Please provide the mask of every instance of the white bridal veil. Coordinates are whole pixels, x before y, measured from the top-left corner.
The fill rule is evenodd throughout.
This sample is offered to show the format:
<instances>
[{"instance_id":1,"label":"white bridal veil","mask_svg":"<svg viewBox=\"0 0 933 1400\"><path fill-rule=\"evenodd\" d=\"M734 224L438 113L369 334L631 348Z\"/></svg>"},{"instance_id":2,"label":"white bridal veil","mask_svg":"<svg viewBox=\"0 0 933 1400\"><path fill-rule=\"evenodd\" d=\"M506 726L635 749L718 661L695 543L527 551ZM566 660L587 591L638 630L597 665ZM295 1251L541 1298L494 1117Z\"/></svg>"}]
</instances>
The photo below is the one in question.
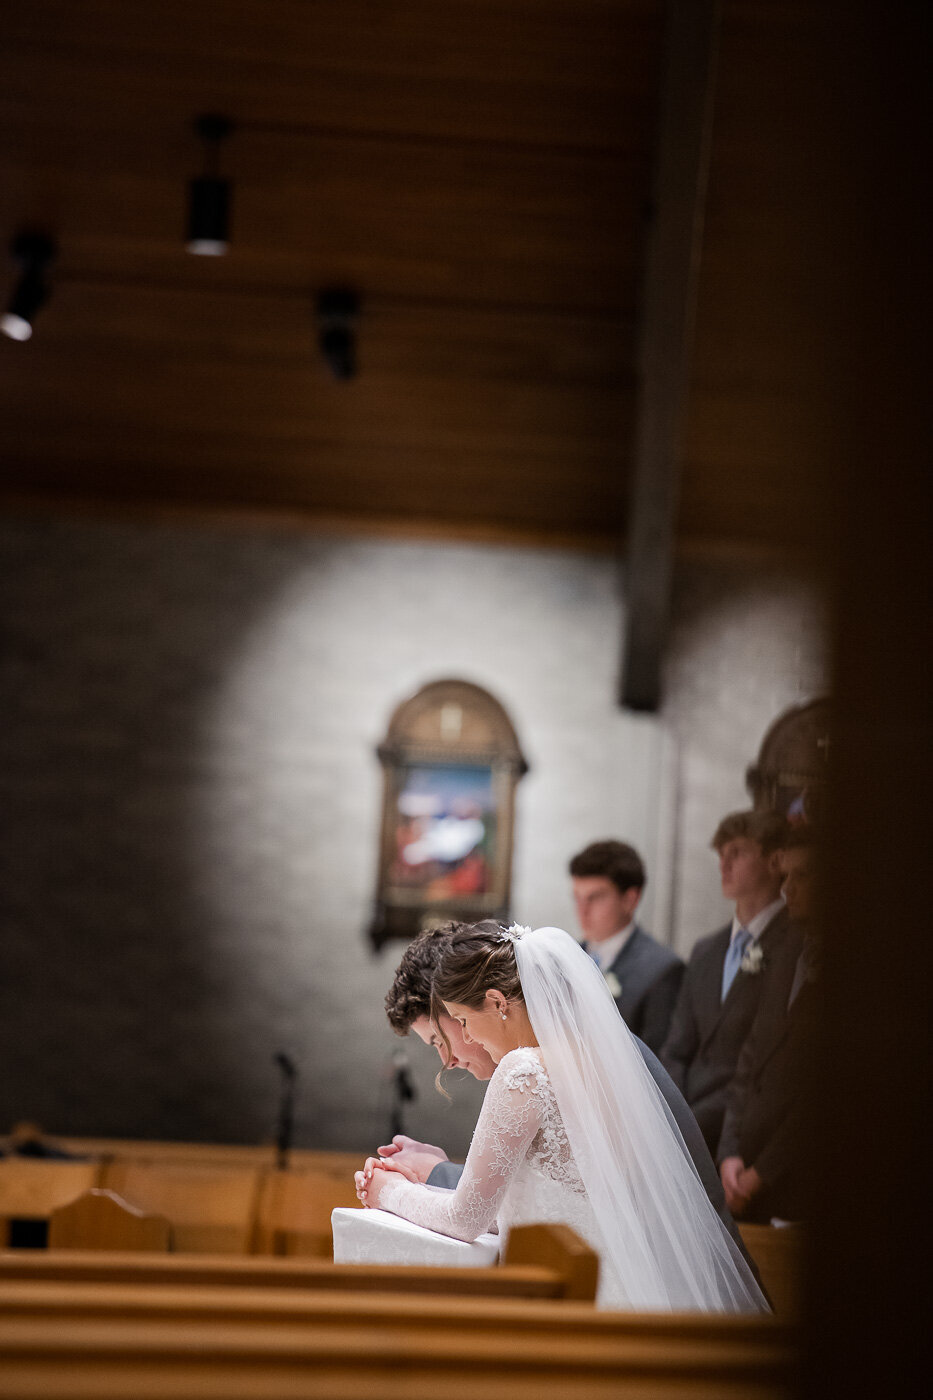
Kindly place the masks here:
<instances>
[{"instance_id":1,"label":"white bridal veil","mask_svg":"<svg viewBox=\"0 0 933 1400\"><path fill-rule=\"evenodd\" d=\"M747 1311L766 1310L767 1305L748 1266L710 1202L674 1120L612 998L597 965L565 931L551 927L527 930L510 929L525 1003L557 1101L569 1143L604 1240L607 1256L631 1307L649 1309Z\"/></svg>"}]
</instances>

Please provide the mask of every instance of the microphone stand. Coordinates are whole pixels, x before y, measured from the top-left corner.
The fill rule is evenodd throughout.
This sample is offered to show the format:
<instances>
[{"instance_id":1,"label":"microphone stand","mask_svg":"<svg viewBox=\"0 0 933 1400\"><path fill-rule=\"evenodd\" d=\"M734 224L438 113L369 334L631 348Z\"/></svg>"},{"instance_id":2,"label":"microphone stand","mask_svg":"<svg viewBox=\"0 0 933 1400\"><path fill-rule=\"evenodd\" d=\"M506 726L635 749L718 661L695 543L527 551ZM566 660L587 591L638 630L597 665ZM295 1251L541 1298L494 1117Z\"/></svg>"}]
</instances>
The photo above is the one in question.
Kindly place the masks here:
<instances>
[{"instance_id":1,"label":"microphone stand","mask_svg":"<svg viewBox=\"0 0 933 1400\"><path fill-rule=\"evenodd\" d=\"M292 1060L284 1052L277 1052L273 1058L281 1073L281 1079L276 1142L276 1169L282 1171L287 1170L293 1131L294 1088L297 1075L297 1070Z\"/></svg>"}]
</instances>

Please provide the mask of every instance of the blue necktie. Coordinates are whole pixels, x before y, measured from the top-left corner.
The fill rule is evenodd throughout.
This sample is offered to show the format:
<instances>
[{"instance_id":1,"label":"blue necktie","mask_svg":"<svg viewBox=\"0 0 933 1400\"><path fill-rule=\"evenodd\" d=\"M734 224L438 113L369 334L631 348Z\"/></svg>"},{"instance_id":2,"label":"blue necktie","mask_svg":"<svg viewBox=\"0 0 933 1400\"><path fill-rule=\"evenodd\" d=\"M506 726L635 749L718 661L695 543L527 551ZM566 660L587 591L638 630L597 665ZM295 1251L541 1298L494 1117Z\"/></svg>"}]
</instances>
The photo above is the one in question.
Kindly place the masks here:
<instances>
[{"instance_id":1,"label":"blue necktie","mask_svg":"<svg viewBox=\"0 0 933 1400\"><path fill-rule=\"evenodd\" d=\"M744 954L752 938L748 930L740 928L731 942L724 959L721 1000L724 1001L739 969Z\"/></svg>"},{"instance_id":2,"label":"blue necktie","mask_svg":"<svg viewBox=\"0 0 933 1400\"><path fill-rule=\"evenodd\" d=\"M590 956L597 966L601 971L601 963L599 955L597 951L589 947L587 950Z\"/></svg>"}]
</instances>

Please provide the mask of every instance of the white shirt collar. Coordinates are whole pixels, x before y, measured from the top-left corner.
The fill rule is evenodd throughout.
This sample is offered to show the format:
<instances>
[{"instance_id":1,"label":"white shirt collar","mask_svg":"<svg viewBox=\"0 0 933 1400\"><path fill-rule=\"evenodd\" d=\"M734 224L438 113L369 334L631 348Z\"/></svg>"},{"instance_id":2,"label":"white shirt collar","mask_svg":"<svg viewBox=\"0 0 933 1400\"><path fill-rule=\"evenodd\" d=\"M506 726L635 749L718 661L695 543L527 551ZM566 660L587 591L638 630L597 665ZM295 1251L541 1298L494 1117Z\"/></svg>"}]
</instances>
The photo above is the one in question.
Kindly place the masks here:
<instances>
[{"instance_id":1,"label":"white shirt collar","mask_svg":"<svg viewBox=\"0 0 933 1400\"><path fill-rule=\"evenodd\" d=\"M757 942L764 930L775 916L784 906L783 898L778 897L755 915L745 926L738 920L737 916L733 916L730 940L730 944L736 937L740 929L745 928L751 935L753 942Z\"/></svg>"},{"instance_id":2,"label":"white shirt collar","mask_svg":"<svg viewBox=\"0 0 933 1400\"><path fill-rule=\"evenodd\" d=\"M587 950L598 957L600 970L605 973L611 966L628 942L635 929L636 924L634 919L622 929L607 939L600 942L587 942Z\"/></svg>"}]
</instances>

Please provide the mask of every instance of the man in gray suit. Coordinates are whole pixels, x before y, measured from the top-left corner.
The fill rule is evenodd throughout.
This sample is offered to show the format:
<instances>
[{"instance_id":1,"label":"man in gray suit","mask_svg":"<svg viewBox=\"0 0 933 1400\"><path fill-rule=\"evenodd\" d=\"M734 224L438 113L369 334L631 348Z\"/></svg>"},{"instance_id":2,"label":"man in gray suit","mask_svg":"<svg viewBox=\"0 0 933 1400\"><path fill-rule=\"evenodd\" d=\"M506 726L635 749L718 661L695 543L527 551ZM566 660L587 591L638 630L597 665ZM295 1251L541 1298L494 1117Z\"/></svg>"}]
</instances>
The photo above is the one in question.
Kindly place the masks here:
<instances>
[{"instance_id":1,"label":"man in gray suit","mask_svg":"<svg viewBox=\"0 0 933 1400\"><path fill-rule=\"evenodd\" d=\"M788 831L785 819L777 813L744 811L730 814L721 821L711 843L719 856L722 893L736 904L734 917L726 927L698 941L692 953L660 1058L695 1115L711 1153L717 1153L728 1090L757 1011L762 987L788 929L788 916L780 894L782 875L780 853Z\"/></svg>"},{"instance_id":2,"label":"man in gray suit","mask_svg":"<svg viewBox=\"0 0 933 1400\"><path fill-rule=\"evenodd\" d=\"M573 857L569 866L578 921L585 937L584 947L600 967L626 1024L653 1052L658 1052L666 1037L684 971L683 961L670 949L662 945L636 923L635 915L646 881L644 865L634 848L618 840L603 840L590 845Z\"/></svg>"},{"instance_id":3,"label":"man in gray suit","mask_svg":"<svg viewBox=\"0 0 933 1400\"><path fill-rule=\"evenodd\" d=\"M464 1039L461 1025L442 1013L436 1025L430 1017L431 982L446 941L464 924L451 923L421 935L406 950L385 1000L387 1016L397 1035L404 1036L411 1030L427 1045L436 1049L444 1068L465 1068L479 1081L489 1080L497 1066L482 1045ZM756 1274L728 1208L719 1175L694 1118L682 1096L652 1051L636 1037L635 1041L678 1126L710 1201ZM464 1167L449 1161L442 1149L398 1134L391 1143L378 1148L379 1155L392 1159L411 1179L435 1186L455 1188Z\"/></svg>"}]
</instances>

